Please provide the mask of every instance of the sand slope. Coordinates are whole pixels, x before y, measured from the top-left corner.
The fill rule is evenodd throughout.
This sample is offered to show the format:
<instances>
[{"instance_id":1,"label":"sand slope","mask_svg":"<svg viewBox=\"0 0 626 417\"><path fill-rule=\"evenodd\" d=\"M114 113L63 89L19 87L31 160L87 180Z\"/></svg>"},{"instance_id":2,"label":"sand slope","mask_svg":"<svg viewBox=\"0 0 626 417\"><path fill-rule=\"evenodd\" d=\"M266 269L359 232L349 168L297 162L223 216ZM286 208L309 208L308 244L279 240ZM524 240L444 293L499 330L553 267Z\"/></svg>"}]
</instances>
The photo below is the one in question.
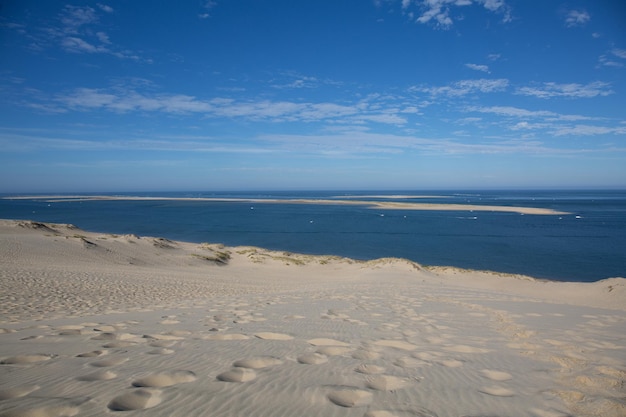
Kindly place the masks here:
<instances>
[{"instance_id":1,"label":"sand slope","mask_svg":"<svg viewBox=\"0 0 626 417\"><path fill-rule=\"evenodd\" d=\"M333 257L316 257L248 248L226 248L218 245L182 243L156 238L88 233L69 226L0 220L0 416L98 416L111 414L169 416L291 416L298 415L386 417L391 416L626 416L626 280L617 278L590 284L545 282L526 278L446 268L425 269L411 262L391 259L363 262Z\"/></svg>"}]
</instances>

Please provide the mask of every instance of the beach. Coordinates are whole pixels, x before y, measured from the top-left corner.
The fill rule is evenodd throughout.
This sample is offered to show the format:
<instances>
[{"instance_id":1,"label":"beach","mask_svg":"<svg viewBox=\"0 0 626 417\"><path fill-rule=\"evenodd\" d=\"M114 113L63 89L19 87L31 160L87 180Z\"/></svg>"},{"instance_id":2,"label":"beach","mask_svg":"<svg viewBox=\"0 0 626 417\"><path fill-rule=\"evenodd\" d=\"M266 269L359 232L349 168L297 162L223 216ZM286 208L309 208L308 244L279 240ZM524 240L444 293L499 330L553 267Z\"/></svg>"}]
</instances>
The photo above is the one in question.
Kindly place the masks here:
<instances>
[{"instance_id":1,"label":"beach","mask_svg":"<svg viewBox=\"0 0 626 417\"><path fill-rule=\"evenodd\" d=\"M427 267L395 257L362 262L335 256L302 255L253 247L228 247L215 243L186 243L155 237L94 233L66 225L14 220L0 220L0 416L98 416L111 414L165 416L287 416L300 415L377 417L444 416L626 416L626 278L612 278L590 283L556 282L520 276L442 267Z\"/></svg>"}]
</instances>

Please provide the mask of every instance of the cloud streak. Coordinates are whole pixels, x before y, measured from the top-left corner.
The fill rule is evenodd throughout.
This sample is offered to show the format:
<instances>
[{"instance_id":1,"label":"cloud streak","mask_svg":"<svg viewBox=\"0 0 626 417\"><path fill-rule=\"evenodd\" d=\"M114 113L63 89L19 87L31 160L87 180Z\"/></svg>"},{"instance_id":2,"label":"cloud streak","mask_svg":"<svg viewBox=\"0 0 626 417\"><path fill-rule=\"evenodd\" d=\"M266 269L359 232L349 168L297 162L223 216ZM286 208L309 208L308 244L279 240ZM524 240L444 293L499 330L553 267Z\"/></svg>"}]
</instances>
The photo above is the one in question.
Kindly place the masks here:
<instances>
[{"instance_id":1,"label":"cloud streak","mask_svg":"<svg viewBox=\"0 0 626 417\"><path fill-rule=\"evenodd\" d=\"M522 87L517 89L516 94L530 96L545 99L565 97L566 98L591 98L601 96L607 96L615 93L610 88L610 84L605 82L597 81L585 85L574 83L564 84L560 84L552 82L547 82L538 86Z\"/></svg>"},{"instance_id":2,"label":"cloud streak","mask_svg":"<svg viewBox=\"0 0 626 417\"><path fill-rule=\"evenodd\" d=\"M40 34L34 33L30 35L36 41L31 45L31 49L42 50L50 46L52 42L66 52L76 54L98 54L109 55L121 59L127 59L138 61L150 62L150 60L141 58L138 54L117 45L112 41L108 33L101 29L101 17L115 13L113 8L105 4L98 3L94 6L78 6L68 5L63 8L57 18L57 25L43 27Z\"/></svg>"},{"instance_id":3,"label":"cloud streak","mask_svg":"<svg viewBox=\"0 0 626 417\"><path fill-rule=\"evenodd\" d=\"M147 152L208 153L244 154L257 155L267 154L296 155L306 155L330 158L352 159L357 158L387 158L402 154L416 154L436 156L449 156L486 154L493 155L523 154L530 155L570 155L581 151L549 147L536 140L526 140L512 139L496 141L490 140L477 140L473 142L465 142L449 138L433 138L410 135L389 134L366 132L356 130L332 134L270 134L227 140L204 136L183 135L177 136L151 135L149 139L141 137L101 140L76 139L64 136L62 132L45 135L23 129L0 129L0 143L7 152L31 152L35 150L43 152L56 150L65 151L114 151L118 150ZM601 152L600 148L592 152Z\"/></svg>"},{"instance_id":4,"label":"cloud streak","mask_svg":"<svg viewBox=\"0 0 626 417\"><path fill-rule=\"evenodd\" d=\"M504 0L401 0L401 6L402 12L417 23L424 24L428 24L441 29L448 29L453 26L455 20L461 19L461 17L456 16L454 12L469 6L478 5L491 12L500 14L504 17L501 19L505 22L511 21L510 8Z\"/></svg>"},{"instance_id":5,"label":"cloud streak","mask_svg":"<svg viewBox=\"0 0 626 417\"><path fill-rule=\"evenodd\" d=\"M313 122L325 120L343 120L347 122L369 122L398 125L406 123L406 118L402 115L404 111L399 108L386 108L382 109L366 100L347 105L328 102L315 103L311 102L277 101L265 100L253 101L237 100L229 98L215 98L203 100L193 96L178 94L166 94L148 95L132 90L123 91L80 88L67 94L59 95L53 100L57 106L58 111L90 111L103 110L120 113L137 112L159 112L173 114L199 114L206 117L242 118L258 121L285 122Z\"/></svg>"},{"instance_id":6,"label":"cloud streak","mask_svg":"<svg viewBox=\"0 0 626 417\"><path fill-rule=\"evenodd\" d=\"M409 91L426 93L432 96L439 96L458 97L478 93L492 93L505 91L509 84L508 79L471 79L469 80L463 80L444 86L414 86L409 89Z\"/></svg>"},{"instance_id":7,"label":"cloud streak","mask_svg":"<svg viewBox=\"0 0 626 417\"><path fill-rule=\"evenodd\" d=\"M591 17L589 13L584 10L571 10L566 13L565 19L565 23L567 27L578 27L583 26L590 21Z\"/></svg>"}]
</instances>

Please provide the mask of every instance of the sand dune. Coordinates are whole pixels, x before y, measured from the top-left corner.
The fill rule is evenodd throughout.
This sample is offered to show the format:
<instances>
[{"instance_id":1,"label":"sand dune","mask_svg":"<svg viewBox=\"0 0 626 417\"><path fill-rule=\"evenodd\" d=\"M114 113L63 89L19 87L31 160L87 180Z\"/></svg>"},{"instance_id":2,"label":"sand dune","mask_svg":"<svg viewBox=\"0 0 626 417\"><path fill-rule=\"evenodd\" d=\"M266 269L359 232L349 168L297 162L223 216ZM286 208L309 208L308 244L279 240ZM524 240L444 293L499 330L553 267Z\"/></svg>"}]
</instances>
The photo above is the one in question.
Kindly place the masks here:
<instances>
[{"instance_id":1,"label":"sand dune","mask_svg":"<svg viewBox=\"0 0 626 417\"><path fill-rule=\"evenodd\" d=\"M626 378L626 279L616 278L588 284L548 282L523 277L448 268L424 268L411 262L394 259L361 262L335 257L317 257L247 248L168 241L153 237L119 236L86 232L70 226L21 221L0 221L0 416L99 416L108 414L170 416L288 416L301 415L378 417L433 416L626 416L624 382Z\"/></svg>"}]
</instances>

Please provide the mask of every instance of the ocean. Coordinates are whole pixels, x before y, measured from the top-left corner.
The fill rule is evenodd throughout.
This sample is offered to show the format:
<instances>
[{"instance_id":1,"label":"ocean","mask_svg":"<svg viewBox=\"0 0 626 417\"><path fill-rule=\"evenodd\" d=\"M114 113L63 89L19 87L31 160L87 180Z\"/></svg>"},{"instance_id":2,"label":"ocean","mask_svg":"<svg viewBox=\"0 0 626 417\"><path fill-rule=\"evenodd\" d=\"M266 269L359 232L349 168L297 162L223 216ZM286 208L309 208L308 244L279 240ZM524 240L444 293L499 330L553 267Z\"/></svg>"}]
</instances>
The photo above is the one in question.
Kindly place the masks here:
<instances>
[{"instance_id":1,"label":"ocean","mask_svg":"<svg viewBox=\"0 0 626 417\"><path fill-rule=\"evenodd\" d=\"M70 223L89 231L159 237L182 241L222 243L231 246L254 246L299 253L342 256L362 260L390 257L405 258L424 265L438 265L525 275L552 280L589 282L611 277L626 277L626 191L378 191L308 192L256 192L220 193L198 192L114 194L118 196L148 196L182 198L233 198L274 199L271 203L235 201L152 200L148 201L122 200L105 201L97 200L51 202L46 199L0 199L0 219L27 219L45 222ZM386 210L357 205L292 204L279 200L296 199L354 199L427 203L493 205L547 208L570 213L562 215L533 215L507 212ZM426 199L408 196L431 196Z\"/></svg>"}]
</instances>

